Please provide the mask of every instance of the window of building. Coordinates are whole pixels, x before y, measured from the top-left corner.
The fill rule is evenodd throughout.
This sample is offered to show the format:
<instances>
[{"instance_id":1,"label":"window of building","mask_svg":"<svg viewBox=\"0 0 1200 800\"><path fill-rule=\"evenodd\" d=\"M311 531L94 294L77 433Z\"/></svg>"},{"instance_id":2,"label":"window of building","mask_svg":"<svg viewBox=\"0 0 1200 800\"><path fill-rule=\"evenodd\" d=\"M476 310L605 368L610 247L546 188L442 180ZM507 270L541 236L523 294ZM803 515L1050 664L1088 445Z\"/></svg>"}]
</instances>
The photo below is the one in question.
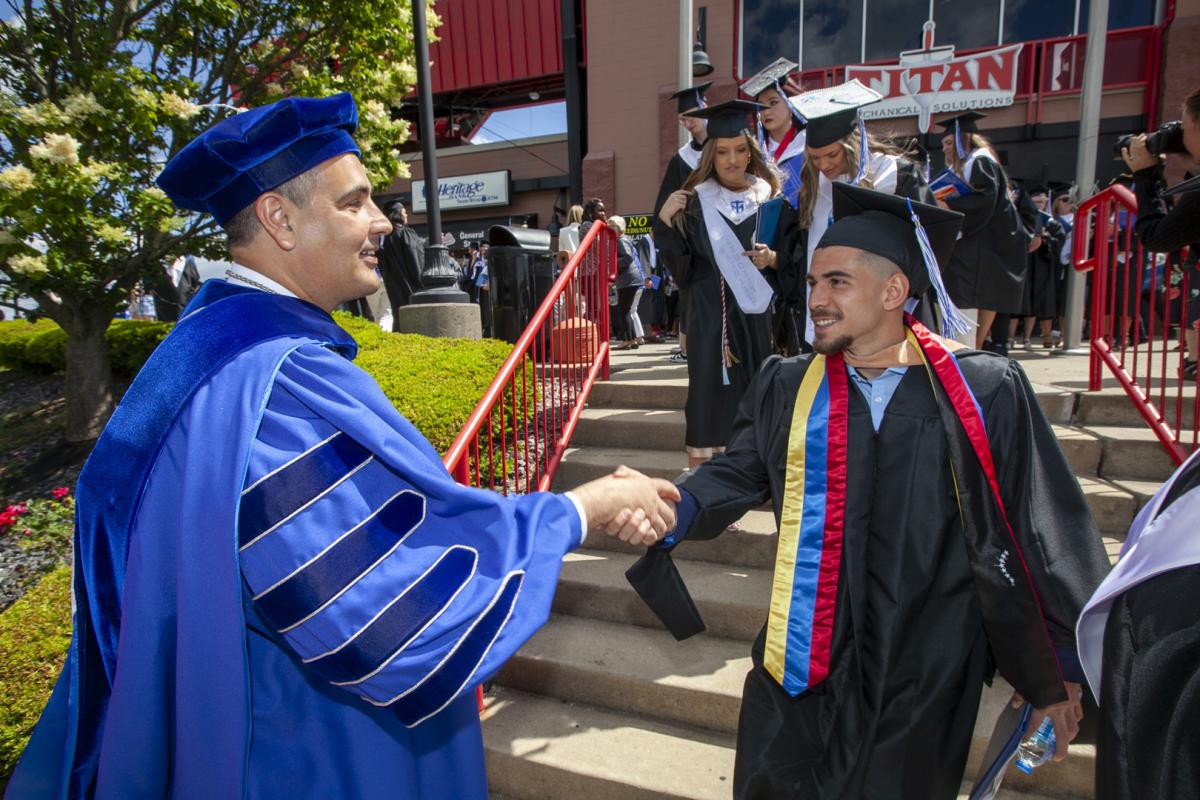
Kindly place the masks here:
<instances>
[{"instance_id":1,"label":"window of building","mask_svg":"<svg viewBox=\"0 0 1200 800\"><path fill-rule=\"evenodd\" d=\"M743 63L743 75L751 76L784 54L795 61L800 39L800 16L797 12L796 3L788 0L762 0L746 4L742 17L744 50L748 57Z\"/></svg>"},{"instance_id":2,"label":"window of building","mask_svg":"<svg viewBox=\"0 0 1200 800\"><path fill-rule=\"evenodd\" d=\"M1073 35L1075 31L1077 0L1006 0L1004 12L1003 29L1003 42L1010 43ZM1081 24L1086 29L1086 17Z\"/></svg>"},{"instance_id":3,"label":"window of building","mask_svg":"<svg viewBox=\"0 0 1200 800\"><path fill-rule=\"evenodd\" d=\"M999 28L1001 5L1000 0L973 0L969 4L958 0L934 0L934 19L936 23L936 44L941 45L953 45L960 50L971 48L995 46L999 40ZM1041 2L1053 2L1053 0L1041 0Z\"/></svg>"},{"instance_id":4,"label":"window of building","mask_svg":"<svg viewBox=\"0 0 1200 800\"><path fill-rule=\"evenodd\" d=\"M471 144L486 144L496 142L513 141L557 134L565 134L567 130L565 101L556 101L491 111L471 136L469 140Z\"/></svg>"},{"instance_id":5,"label":"window of building","mask_svg":"<svg viewBox=\"0 0 1200 800\"><path fill-rule=\"evenodd\" d=\"M802 56L799 61L804 68L809 68L856 62L861 58L862 46L862 3L842 0L803 0L803 29ZM800 4L792 2L793 10ZM765 64L775 59L771 58Z\"/></svg>"},{"instance_id":6,"label":"window of building","mask_svg":"<svg viewBox=\"0 0 1200 800\"><path fill-rule=\"evenodd\" d=\"M900 51L920 47L922 26L932 13L936 27L936 43L964 50L1006 43L1058 37L1086 32L1089 0L921 0L741 0L741 75L746 78L781 56L797 60L805 70L896 58ZM1114 30L1154 24L1156 0L1110 0L1109 29Z\"/></svg>"},{"instance_id":7,"label":"window of building","mask_svg":"<svg viewBox=\"0 0 1200 800\"><path fill-rule=\"evenodd\" d=\"M867 17L865 59L871 61L895 58L898 53L905 50L920 49L922 42L922 24L928 16L929 5L928 0L869 0ZM913 24L915 20L922 20L917 24Z\"/></svg>"}]
</instances>

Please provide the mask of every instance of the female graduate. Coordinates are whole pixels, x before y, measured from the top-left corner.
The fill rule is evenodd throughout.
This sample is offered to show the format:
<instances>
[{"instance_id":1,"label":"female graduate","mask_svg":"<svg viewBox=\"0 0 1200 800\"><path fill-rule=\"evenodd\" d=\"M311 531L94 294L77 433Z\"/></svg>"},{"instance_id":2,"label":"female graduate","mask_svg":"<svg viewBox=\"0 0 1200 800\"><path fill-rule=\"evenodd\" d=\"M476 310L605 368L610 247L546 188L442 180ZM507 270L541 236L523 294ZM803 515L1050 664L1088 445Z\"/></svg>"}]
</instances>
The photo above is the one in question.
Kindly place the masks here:
<instances>
[{"instance_id":1,"label":"female graduate","mask_svg":"<svg viewBox=\"0 0 1200 800\"><path fill-rule=\"evenodd\" d=\"M804 244L805 264L809 263L833 216L833 183L842 182L906 197L927 204L935 202L921 167L897 148L876 139L867 132L858 110L882 98L878 93L853 80L840 85L807 93L792 99L791 104L808 120L806 149L796 220ZM812 341L811 322L805 322L805 340Z\"/></svg>"},{"instance_id":2,"label":"female graduate","mask_svg":"<svg viewBox=\"0 0 1200 800\"><path fill-rule=\"evenodd\" d=\"M763 107L758 114L757 136L759 145L770 163L774 165L780 174L782 192L794 208L800 191L805 149L805 120L789 102L780 82L800 67L795 63L782 57L740 85L741 91Z\"/></svg>"},{"instance_id":3,"label":"female graduate","mask_svg":"<svg viewBox=\"0 0 1200 800\"><path fill-rule=\"evenodd\" d=\"M762 360L772 353L767 309L775 289L770 283L793 268L789 244L794 241L795 212L781 196L779 179L749 131L749 116L759 105L737 99L690 113L708 120L708 136L699 165L680 190L671 194L660 211L656 239L662 256L679 287L689 291L688 359L689 387L685 410L688 466L696 466L724 447L731 433L734 410Z\"/></svg>"},{"instance_id":4,"label":"female graduate","mask_svg":"<svg viewBox=\"0 0 1200 800\"><path fill-rule=\"evenodd\" d=\"M963 343L981 349L997 313L1019 312L1022 304L1027 267L1026 252L1030 239L1008 194L1006 176L989 141L978 132L977 121L986 115L968 112L937 123L946 129L941 144L948 169L969 186L970 192L946 198L938 203L964 214L963 230L945 275L945 284L951 298L969 319L974 314L977 325L973 341L968 337Z\"/></svg>"}]
</instances>

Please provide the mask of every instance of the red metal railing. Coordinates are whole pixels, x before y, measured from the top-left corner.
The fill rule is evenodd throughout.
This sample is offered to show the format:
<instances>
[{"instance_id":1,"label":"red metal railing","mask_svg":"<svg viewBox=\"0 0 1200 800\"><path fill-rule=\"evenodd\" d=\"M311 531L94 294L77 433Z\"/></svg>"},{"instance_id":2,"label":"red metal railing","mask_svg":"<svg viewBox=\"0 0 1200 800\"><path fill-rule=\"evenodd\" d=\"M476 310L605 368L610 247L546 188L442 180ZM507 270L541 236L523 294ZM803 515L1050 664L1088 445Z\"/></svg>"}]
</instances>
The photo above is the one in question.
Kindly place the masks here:
<instances>
[{"instance_id":1,"label":"red metal railing","mask_svg":"<svg viewBox=\"0 0 1200 800\"><path fill-rule=\"evenodd\" d=\"M1106 365L1174 461L1180 464L1197 445L1200 434L1200 380L1184 377L1183 368L1187 355L1186 330L1189 326L1188 304L1199 274L1187 259L1187 251L1163 254L1146 251L1133 233L1137 210L1136 197L1125 187L1116 184L1079 204L1073 231L1073 264L1076 271L1090 271L1090 350L1089 391L1102 389L1103 369Z\"/></svg>"},{"instance_id":2,"label":"red metal railing","mask_svg":"<svg viewBox=\"0 0 1200 800\"><path fill-rule=\"evenodd\" d=\"M606 224L593 224L522 333L509 356L443 459L448 470L462 484L516 494L548 490L595 380L609 378L609 284L616 271L616 237Z\"/></svg>"}]
</instances>

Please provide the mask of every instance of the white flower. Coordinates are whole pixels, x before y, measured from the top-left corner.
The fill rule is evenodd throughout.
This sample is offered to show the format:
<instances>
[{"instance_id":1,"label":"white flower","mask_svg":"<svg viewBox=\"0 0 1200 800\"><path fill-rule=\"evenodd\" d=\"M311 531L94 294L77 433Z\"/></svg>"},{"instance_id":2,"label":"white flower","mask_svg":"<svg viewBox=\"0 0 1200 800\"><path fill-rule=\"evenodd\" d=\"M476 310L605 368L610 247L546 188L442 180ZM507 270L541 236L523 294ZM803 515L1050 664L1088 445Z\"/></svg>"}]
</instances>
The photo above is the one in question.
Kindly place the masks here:
<instances>
[{"instance_id":1,"label":"white flower","mask_svg":"<svg viewBox=\"0 0 1200 800\"><path fill-rule=\"evenodd\" d=\"M32 146L29 151L32 158L50 161L56 163L73 165L79 163L78 152L79 144L70 134L48 134L42 143Z\"/></svg>"},{"instance_id":2,"label":"white flower","mask_svg":"<svg viewBox=\"0 0 1200 800\"><path fill-rule=\"evenodd\" d=\"M63 104L63 109L67 117L72 120L78 120L90 115L103 113L104 109L91 93L80 93L69 96Z\"/></svg>"},{"instance_id":3,"label":"white flower","mask_svg":"<svg viewBox=\"0 0 1200 800\"><path fill-rule=\"evenodd\" d=\"M8 257L7 266L11 274L33 276L47 273L48 269L44 255L19 254Z\"/></svg>"},{"instance_id":4,"label":"white flower","mask_svg":"<svg viewBox=\"0 0 1200 800\"><path fill-rule=\"evenodd\" d=\"M291 72L292 76L298 79L304 79L310 77L310 72L307 66L299 63L296 63L291 66Z\"/></svg>"},{"instance_id":5,"label":"white flower","mask_svg":"<svg viewBox=\"0 0 1200 800\"><path fill-rule=\"evenodd\" d=\"M0 172L0 186L15 193L26 191L34 186L34 172L22 165L15 165Z\"/></svg>"},{"instance_id":6,"label":"white flower","mask_svg":"<svg viewBox=\"0 0 1200 800\"><path fill-rule=\"evenodd\" d=\"M111 162L93 161L87 162L82 169L84 176L92 180L105 179L110 179L118 175L120 168L117 164Z\"/></svg>"},{"instance_id":7,"label":"white flower","mask_svg":"<svg viewBox=\"0 0 1200 800\"><path fill-rule=\"evenodd\" d=\"M96 234L100 240L109 245L115 246L120 245L128 241L129 237L126 231L118 226L106 223L97 227Z\"/></svg>"},{"instance_id":8,"label":"white flower","mask_svg":"<svg viewBox=\"0 0 1200 800\"><path fill-rule=\"evenodd\" d=\"M265 93L269 96L278 96L284 94L284 88L277 82L269 82L264 86Z\"/></svg>"},{"instance_id":9,"label":"white flower","mask_svg":"<svg viewBox=\"0 0 1200 800\"><path fill-rule=\"evenodd\" d=\"M389 116L385 107L380 101L374 99L370 99L363 102L360 107L363 119L374 125L383 125L389 122Z\"/></svg>"},{"instance_id":10,"label":"white flower","mask_svg":"<svg viewBox=\"0 0 1200 800\"><path fill-rule=\"evenodd\" d=\"M161 107L164 112L170 115L187 119L193 117L201 111L199 106L171 92L167 92L161 95Z\"/></svg>"},{"instance_id":11,"label":"white flower","mask_svg":"<svg viewBox=\"0 0 1200 800\"><path fill-rule=\"evenodd\" d=\"M132 92L132 98L135 104L143 107L149 110L156 110L158 106L158 100L154 93L143 87L137 87Z\"/></svg>"}]
</instances>

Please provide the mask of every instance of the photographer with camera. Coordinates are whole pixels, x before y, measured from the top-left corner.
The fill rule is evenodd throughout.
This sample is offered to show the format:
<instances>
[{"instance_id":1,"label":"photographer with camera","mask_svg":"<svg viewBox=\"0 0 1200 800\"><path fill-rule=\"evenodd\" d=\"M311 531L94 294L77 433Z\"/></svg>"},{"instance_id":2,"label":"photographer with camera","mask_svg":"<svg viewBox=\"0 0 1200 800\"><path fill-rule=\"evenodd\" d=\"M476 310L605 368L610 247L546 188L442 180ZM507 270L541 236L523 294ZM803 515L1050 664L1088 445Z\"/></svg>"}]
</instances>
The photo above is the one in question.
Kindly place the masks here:
<instances>
[{"instance_id":1,"label":"photographer with camera","mask_svg":"<svg viewBox=\"0 0 1200 800\"><path fill-rule=\"evenodd\" d=\"M1189 282L1191 290L1183 322L1186 327L1186 351L1183 377L1196 378L1197 365L1197 322L1200 317L1200 270L1196 266L1196 246L1200 241L1200 188L1180 192L1173 208L1167 206L1163 166L1164 154L1175 153L1189 156L1195 164L1200 165L1200 88L1191 92L1184 101L1180 121L1165 124L1153 134L1130 137L1119 143L1121 155L1133 173L1134 189L1138 202L1138 214L1134 233L1146 249L1157 252L1170 252L1192 245L1192 252L1185 268L1191 271Z\"/></svg>"}]
</instances>

